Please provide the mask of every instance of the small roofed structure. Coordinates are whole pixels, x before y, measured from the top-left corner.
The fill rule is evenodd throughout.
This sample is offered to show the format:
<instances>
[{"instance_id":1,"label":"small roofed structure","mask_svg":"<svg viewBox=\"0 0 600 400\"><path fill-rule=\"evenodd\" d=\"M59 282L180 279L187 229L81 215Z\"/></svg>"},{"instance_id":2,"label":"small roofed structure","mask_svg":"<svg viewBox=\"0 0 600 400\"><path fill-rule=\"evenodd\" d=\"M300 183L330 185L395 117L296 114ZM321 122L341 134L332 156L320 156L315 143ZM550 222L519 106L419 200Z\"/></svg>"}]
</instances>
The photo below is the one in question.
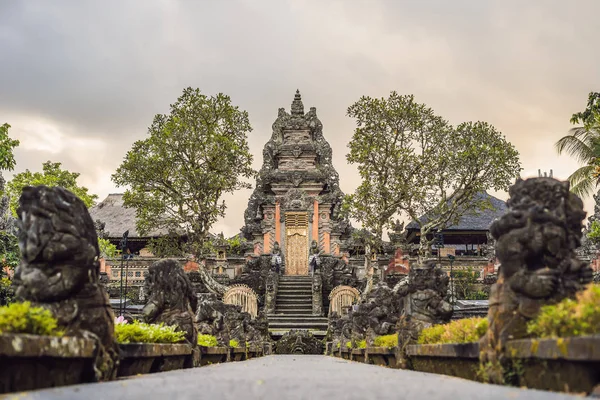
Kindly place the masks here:
<instances>
[{"instance_id":1,"label":"small roofed structure","mask_svg":"<svg viewBox=\"0 0 600 400\"><path fill-rule=\"evenodd\" d=\"M468 255L481 256L482 246L488 244L488 238L489 228L492 222L497 218L501 217L507 210L506 202L488 194L489 193L483 192L475 196L477 201L484 200L488 200L488 205L483 209L470 209L454 224L442 230L444 249L455 249L451 251L446 250L445 253L452 253L458 255ZM420 240L420 230L419 225L414 221L407 225L407 242L418 244ZM428 221L427 215L420 218L421 224ZM437 232L432 232L428 238L432 240L434 236Z\"/></svg>"},{"instance_id":2,"label":"small roofed structure","mask_svg":"<svg viewBox=\"0 0 600 400\"><path fill-rule=\"evenodd\" d=\"M143 236L138 233L136 227L136 222L135 209L124 206L123 194L119 193L110 194L101 202L88 210L94 222L98 221L104 224L104 228L105 238L118 247L125 232L129 230L128 237L128 248L131 253L138 253L141 249L145 247L150 239L165 236L168 232L165 230L157 230Z\"/></svg>"}]
</instances>

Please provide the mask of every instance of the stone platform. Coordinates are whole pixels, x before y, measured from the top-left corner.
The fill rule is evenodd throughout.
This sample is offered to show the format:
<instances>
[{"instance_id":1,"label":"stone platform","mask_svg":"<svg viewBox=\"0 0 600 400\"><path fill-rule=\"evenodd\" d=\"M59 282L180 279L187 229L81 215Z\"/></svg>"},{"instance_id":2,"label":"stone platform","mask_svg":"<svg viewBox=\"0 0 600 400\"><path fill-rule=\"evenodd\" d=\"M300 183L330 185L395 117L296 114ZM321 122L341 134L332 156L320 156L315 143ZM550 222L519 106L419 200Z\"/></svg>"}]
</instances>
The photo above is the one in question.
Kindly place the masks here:
<instances>
[{"instance_id":1,"label":"stone platform","mask_svg":"<svg viewBox=\"0 0 600 400\"><path fill-rule=\"evenodd\" d=\"M582 397L563 394L482 384L453 377L402 370L397 370L353 362L325 356L306 356L280 355L264 357L247 361L212 365L199 368L152 374L114 382L82 385L8 395L5 398L57 400L94 399L129 400L134 399L278 399L388 399L401 400L406 399L501 400L540 400L581 399Z\"/></svg>"}]
</instances>

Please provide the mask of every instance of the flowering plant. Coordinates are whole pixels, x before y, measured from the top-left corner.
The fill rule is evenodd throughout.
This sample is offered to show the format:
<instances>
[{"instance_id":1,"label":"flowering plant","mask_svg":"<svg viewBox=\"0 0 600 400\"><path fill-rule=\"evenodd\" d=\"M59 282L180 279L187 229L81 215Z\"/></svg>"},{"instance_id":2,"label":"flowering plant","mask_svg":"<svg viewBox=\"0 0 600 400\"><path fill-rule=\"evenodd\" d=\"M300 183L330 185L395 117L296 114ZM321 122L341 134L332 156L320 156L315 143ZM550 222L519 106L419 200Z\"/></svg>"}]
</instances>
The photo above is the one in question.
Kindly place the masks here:
<instances>
[{"instance_id":1,"label":"flowering plant","mask_svg":"<svg viewBox=\"0 0 600 400\"><path fill-rule=\"evenodd\" d=\"M128 323L124 316L122 315L118 316L120 317L115 317L115 321L114 319L115 324L126 324Z\"/></svg>"}]
</instances>

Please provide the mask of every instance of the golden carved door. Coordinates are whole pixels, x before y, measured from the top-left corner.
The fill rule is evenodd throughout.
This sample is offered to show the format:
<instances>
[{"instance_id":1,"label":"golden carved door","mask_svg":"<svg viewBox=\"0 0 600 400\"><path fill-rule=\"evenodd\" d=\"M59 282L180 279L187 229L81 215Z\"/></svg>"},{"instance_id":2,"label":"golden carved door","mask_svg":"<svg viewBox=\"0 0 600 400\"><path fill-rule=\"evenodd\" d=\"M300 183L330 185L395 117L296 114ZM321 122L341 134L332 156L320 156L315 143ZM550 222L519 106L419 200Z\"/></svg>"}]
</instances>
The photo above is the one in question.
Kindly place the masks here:
<instances>
[{"instance_id":1,"label":"golden carved door","mask_svg":"<svg viewBox=\"0 0 600 400\"><path fill-rule=\"evenodd\" d=\"M289 212L285 214L286 244L285 275L308 275L308 214L305 212Z\"/></svg>"}]
</instances>

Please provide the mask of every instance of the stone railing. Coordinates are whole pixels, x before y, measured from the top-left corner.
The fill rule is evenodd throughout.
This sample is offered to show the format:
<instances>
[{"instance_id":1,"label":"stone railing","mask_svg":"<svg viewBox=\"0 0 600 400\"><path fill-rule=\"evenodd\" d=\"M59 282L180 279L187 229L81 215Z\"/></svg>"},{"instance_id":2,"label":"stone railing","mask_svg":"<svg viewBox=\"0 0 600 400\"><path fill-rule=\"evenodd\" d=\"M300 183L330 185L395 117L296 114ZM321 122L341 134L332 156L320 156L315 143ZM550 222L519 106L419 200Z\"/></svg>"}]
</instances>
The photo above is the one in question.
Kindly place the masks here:
<instances>
[{"instance_id":1,"label":"stone railing","mask_svg":"<svg viewBox=\"0 0 600 400\"><path fill-rule=\"evenodd\" d=\"M231 304L241 306L243 312L249 313L253 318L257 316L258 312L258 297L256 293L249 287L245 285L232 285L225 293L223 297L223 302L227 304Z\"/></svg>"},{"instance_id":2,"label":"stone railing","mask_svg":"<svg viewBox=\"0 0 600 400\"><path fill-rule=\"evenodd\" d=\"M334 288L331 292L329 296L330 303L329 310L330 316L332 312L337 312L338 315L342 315L344 309L353 305L359 300L360 296L360 292L356 289L349 286L345 286L341 285Z\"/></svg>"}]
</instances>

